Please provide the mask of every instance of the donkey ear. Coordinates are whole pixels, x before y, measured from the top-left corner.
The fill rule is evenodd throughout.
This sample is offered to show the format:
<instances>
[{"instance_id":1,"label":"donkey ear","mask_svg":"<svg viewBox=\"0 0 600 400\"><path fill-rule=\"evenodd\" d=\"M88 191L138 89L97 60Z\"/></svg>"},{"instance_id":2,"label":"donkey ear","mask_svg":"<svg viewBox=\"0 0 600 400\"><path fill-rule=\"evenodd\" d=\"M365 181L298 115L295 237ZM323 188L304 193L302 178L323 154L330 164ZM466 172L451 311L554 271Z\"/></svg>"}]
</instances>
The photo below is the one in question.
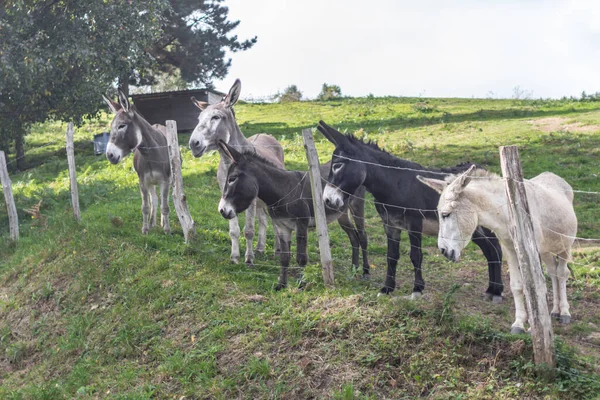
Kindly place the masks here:
<instances>
[{"instance_id":1,"label":"donkey ear","mask_svg":"<svg viewBox=\"0 0 600 400\"><path fill-rule=\"evenodd\" d=\"M204 110L209 104L209 103L197 100L193 95L191 98L192 103L198 108L201 110Z\"/></svg>"},{"instance_id":2,"label":"donkey ear","mask_svg":"<svg viewBox=\"0 0 600 400\"><path fill-rule=\"evenodd\" d=\"M317 129L332 143L337 147L342 145L347 142L347 138L342 133L331 127L327 125L324 121L320 120Z\"/></svg>"},{"instance_id":3,"label":"donkey ear","mask_svg":"<svg viewBox=\"0 0 600 400\"><path fill-rule=\"evenodd\" d=\"M476 165L472 165L467 171L462 174L453 182L455 186L454 187L455 189L459 189L459 193L461 191L470 183L471 179L470 175L476 167Z\"/></svg>"},{"instance_id":4,"label":"donkey ear","mask_svg":"<svg viewBox=\"0 0 600 400\"><path fill-rule=\"evenodd\" d=\"M118 95L119 103L123 109L127 112L131 111L130 110L130 104L128 98L123 91L119 88L118 91Z\"/></svg>"},{"instance_id":5,"label":"donkey ear","mask_svg":"<svg viewBox=\"0 0 600 400\"><path fill-rule=\"evenodd\" d=\"M446 181L437 179L422 177L424 176L417 175L417 179L424 184L428 186L437 192L441 194L448 184Z\"/></svg>"},{"instance_id":6,"label":"donkey ear","mask_svg":"<svg viewBox=\"0 0 600 400\"><path fill-rule=\"evenodd\" d=\"M231 107L235 105L235 104L238 100L241 93L241 81L237 78L234 83L230 89L228 95L223 99L223 103L224 101L226 107Z\"/></svg>"},{"instance_id":7,"label":"donkey ear","mask_svg":"<svg viewBox=\"0 0 600 400\"><path fill-rule=\"evenodd\" d=\"M236 162L242 157L242 154L240 153L232 147L230 146L222 140L219 140L218 145L219 147L223 152L231 161L235 163Z\"/></svg>"},{"instance_id":8,"label":"donkey ear","mask_svg":"<svg viewBox=\"0 0 600 400\"><path fill-rule=\"evenodd\" d=\"M117 113L121 108L120 104L117 103L112 100L105 95L103 93L102 96L105 102L106 102L113 113Z\"/></svg>"}]
</instances>

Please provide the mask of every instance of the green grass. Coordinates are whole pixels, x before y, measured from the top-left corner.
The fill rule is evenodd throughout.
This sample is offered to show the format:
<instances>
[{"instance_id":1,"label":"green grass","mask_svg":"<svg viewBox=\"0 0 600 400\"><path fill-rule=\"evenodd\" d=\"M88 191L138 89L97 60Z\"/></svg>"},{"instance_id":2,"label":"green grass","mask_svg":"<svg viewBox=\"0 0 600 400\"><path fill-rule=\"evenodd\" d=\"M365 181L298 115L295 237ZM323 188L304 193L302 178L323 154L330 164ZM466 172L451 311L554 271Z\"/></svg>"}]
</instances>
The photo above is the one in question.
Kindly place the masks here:
<instances>
[{"instance_id":1,"label":"green grass","mask_svg":"<svg viewBox=\"0 0 600 400\"><path fill-rule=\"evenodd\" d=\"M597 244L577 245L572 266L576 275L568 283L573 324L555 327L559 368L555 382L543 382L535 376L530 337L507 335L514 312L505 270L506 300L499 306L481 301L480 296L487 286L487 271L482 255L470 245L461 264L451 264L437 253L435 238L424 239L424 276L427 284L423 301L414 302L404 299L412 287L412 268L408 256L408 240L403 239L396 297L376 297L385 273L386 238L371 201L366 208L373 275L371 282L358 281L351 270L347 239L339 227L330 225L331 245L336 271L336 287L327 290L322 283L316 237L311 235L305 291L292 287L281 292L272 291L278 276L278 261L272 257L272 229L266 255L258 258L254 268L229 263L228 223L217 212L219 193L215 178L219 155L213 154L195 160L186 148L189 135L180 135L186 196L198 230L198 238L187 246L172 209L173 235L164 235L158 227L145 236L141 235L140 197L131 157L118 165L110 165L103 156L93 156L92 136L108 128L108 115L76 130L75 143L82 221L78 224L72 219L66 158L63 143L66 126L57 122L36 126L27 138L28 170L11 175L20 220L21 238L17 245L8 240L8 220L2 198L0 208L0 398L13 399L109 398L114 399L185 398L320 398L345 399L406 398L597 398L600 388L600 249ZM547 170L560 174L577 190L600 192L599 170L600 128L600 103L458 99L364 98L325 102L240 105L235 108L244 134L269 132L283 143L288 169L307 169L300 132L321 119L338 128L375 141L393 154L431 166L446 166L470 159L500 173L498 145L518 144L526 178ZM600 238L598 194L575 194L580 237ZM318 133L315 138L322 162L329 159L333 147ZM555 128L543 128L530 121L561 117ZM41 219L24 212L41 201ZM565 125L578 122L592 128L578 133Z\"/></svg>"}]
</instances>

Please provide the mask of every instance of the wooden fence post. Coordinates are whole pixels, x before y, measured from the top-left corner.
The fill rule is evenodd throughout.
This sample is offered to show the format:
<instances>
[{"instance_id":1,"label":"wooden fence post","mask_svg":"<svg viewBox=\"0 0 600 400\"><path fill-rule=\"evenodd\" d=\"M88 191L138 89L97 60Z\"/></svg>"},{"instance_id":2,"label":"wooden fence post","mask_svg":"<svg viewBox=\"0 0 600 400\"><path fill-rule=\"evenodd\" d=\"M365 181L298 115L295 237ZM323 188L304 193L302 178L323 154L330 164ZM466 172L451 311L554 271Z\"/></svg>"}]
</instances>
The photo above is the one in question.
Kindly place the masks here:
<instances>
[{"instance_id":1,"label":"wooden fence post","mask_svg":"<svg viewBox=\"0 0 600 400\"><path fill-rule=\"evenodd\" d=\"M327 227L327 223L323 198L323 192L320 173L318 155L315 146L311 129L303 129L302 134L309 167L309 173L311 184L316 226L317 231L322 268L323 280L326 285L333 286L334 282L334 273L332 263L332 259L329 244L329 237Z\"/></svg>"},{"instance_id":2,"label":"wooden fence post","mask_svg":"<svg viewBox=\"0 0 600 400\"><path fill-rule=\"evenodd\" d=\"M13 196L11 181L9 177L6 160L5 153L0 150L0 178L6 203L10 229L10 236L12 240L17 241L19 237L19 233L18 216Z\"/></svg>"},{"instance_id":3,"label":"wooden fence post","mask_svg":"<svg viewBox=\"0 0 600 400\"><path fill-rule=\"evenodd\" d=\"M76 168L74 154L74 127L72 122L69 122L67 127L66 138L66 150L68 162L71 193L71 196L74 216L78 222L81 219L78 194L78 189L76 177Z\"/></svg>"},{"instance_id":4,"label":"wooden fence post","mask_svg":"<svg viewBox=\"0 0 600 400\"><path fill-rule=\"evenodd\" d=\"M183 230L185 243L188 243L189 239L196 234L195 224L187 206L186 199L183 188L183 181L181 167L182 164L177 134L177 128L176 121L172 120L166 120L166 128L168 147L172 178L172 196L178 218Z\"/></svg>"},{"instance_id":5,"label":"wooden fence post","mask_svg":"<svg viewBox=\"0 0 600 400\"><path fill-rule=\"evenodd\" d=\"M526 194L519 154L516 146L502 146L500 150L501 166L503 175L506 181L506 188L509 204L509 213L511 225L510 232L516 251L522 277L523 287L531 332L534 354L534 362L539 365L545 364L551 368L550 374L554 373L556 362L554 347L554 338L549 310L547 302L547 287L534 234L533 225L530 218L530 211Z\"/></svg>"}]
</instances>

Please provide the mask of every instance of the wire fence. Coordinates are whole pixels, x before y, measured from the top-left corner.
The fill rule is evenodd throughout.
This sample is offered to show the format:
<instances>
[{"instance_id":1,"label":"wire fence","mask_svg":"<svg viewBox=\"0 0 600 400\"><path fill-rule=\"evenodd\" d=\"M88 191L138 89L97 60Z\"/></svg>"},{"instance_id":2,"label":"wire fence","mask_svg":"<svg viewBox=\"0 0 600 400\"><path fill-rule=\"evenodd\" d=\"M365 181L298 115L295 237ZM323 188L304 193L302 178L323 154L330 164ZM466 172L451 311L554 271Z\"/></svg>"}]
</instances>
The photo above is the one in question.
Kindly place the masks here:
<instances>
[{"instance_id":1,"label":"wire fence","mask_svg":"<svg viewBox=\"0 0 600 400\"><path fill-rule=\"evenodd\" d=\"M277 283L276 277L280 270L280 264L276 259L271 262L253 262L258 269L238 270L230 272L270 283L274 288ZM384 238L392 242L397 242L401 247L402 256L399 265L398 271L395 277L397 281L408 281L406 269L411 269L410 258L405 256L415 248L422 251L422 246L414 246L412 243L391 238ZM384 236L384 228L398 228L393 224L388 224L383 221L372 222L371 216L355 216L353 218L361 218L369 237L380 239ZM304 197L292 198L299 188L306 182L306 172L300 181L286 194L270 206L275 207L286 206L298 201L311 202L313 197ZM379 202L374 199L368 197L363 199L367 203L367 210L371 211L378 206L393 209L402 209L406 211L420 212L423 218L427 218L425 213L437 213L437 209L425 209L405 207L395 204L388 204ZM386 278L395 278L387 274L387 267L382 265L371 271L371 280L366 284L372 288L384 287ZM334 263L338 266L335 273L343 275L348 273L339 267L348 265L348 247L334 250ZM568 235L553 230L544 226L544 221L538 221L539 226L574 241L582 249L582 243L600 243L600 238L586 238ZM433 283L428 284L426 291L438 296L445 296L448 292L448 282L441 282L437 279L433 279ZM390 259L387 251L369 249L367 253L373 265L381 263L385 265ZM564 260L582 268L594 269L598 267L598 261L591 256L583 256L576 261L572 259ZM350 160L385 168L432 174L431 170L426 169L410 168L384 165L348 158ZM584 341L569 335L568 340L581 346L593 348L600 351L600 346L590 341ZM50 146L64 145L64 143L56 141L28 150L23 157ZM598 195L600 192L572 189L573 194ZM309 247L308 257L315 260L319 259L319 253ZM408 227L401 227L407 234L421 235L421 231L413 230ZM169 146L159 146L149 147L143 146L139 150L166 149ZM301 268L292 263L288 270L292 271L301 272ZM600 367L597 362L586 366L592 370L598 370ZM490 352L500 352L504 349L490 345ZM486 211L496 211L508 206L503 204ZM426 273L430 262L424 259L423 269ZM449 176L449 172L432 172L444 177ZM350 198L360 199L352 193L344 193ZM275 234L267 234L269 239L276 240ZM491 178L475 176L471 179L489 179ZM18 159L14 159L6 164L16 163ZM497 175L494 179L506 179ZM553 254L556 258L561 258L560 254ZM496 283L487 279L487 284ZM485 274L485 267L479 274ZM485 280L480 278L479 281L485 284ZM335 240L339 240L340 232ZM408 268L400 267L408 264ZM569 375L570 371L562 371ZM325 185L327 180L322 178ZM552 275L547 272L548 277Z\"/></svg>"}]
</instances>

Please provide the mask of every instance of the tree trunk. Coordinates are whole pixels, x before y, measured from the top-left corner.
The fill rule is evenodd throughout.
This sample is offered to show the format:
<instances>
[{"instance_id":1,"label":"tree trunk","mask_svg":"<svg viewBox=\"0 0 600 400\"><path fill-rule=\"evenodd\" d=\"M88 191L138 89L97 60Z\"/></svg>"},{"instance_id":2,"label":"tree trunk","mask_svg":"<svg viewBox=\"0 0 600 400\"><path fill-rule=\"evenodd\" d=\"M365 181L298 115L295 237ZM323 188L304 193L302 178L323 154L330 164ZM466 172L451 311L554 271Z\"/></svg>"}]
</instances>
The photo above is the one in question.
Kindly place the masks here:
<instances>
[{"instance_id":1,"label":"tree trunk","mask_svg":"<svg viewBox=\"0 0 600 400\"><path fill-rule=\"evenodd\" d=\"M7 129L2 129L0 126L0 151L3 151L8 158L9 152L10 141L9 134L9 130Z\"/></svg>"},{"instance_id":2,"label":"tree trunk","mask_svg":"<svg viewBox=\"0 0 600 400\"><path fill-rule=\"evenodd\" d=\"M16 166L17 170L26 170L26 164L24 146L24 137L25 133L23 127L18 127L15 133L15 146Z\"/></svg>"}]
</instances>

